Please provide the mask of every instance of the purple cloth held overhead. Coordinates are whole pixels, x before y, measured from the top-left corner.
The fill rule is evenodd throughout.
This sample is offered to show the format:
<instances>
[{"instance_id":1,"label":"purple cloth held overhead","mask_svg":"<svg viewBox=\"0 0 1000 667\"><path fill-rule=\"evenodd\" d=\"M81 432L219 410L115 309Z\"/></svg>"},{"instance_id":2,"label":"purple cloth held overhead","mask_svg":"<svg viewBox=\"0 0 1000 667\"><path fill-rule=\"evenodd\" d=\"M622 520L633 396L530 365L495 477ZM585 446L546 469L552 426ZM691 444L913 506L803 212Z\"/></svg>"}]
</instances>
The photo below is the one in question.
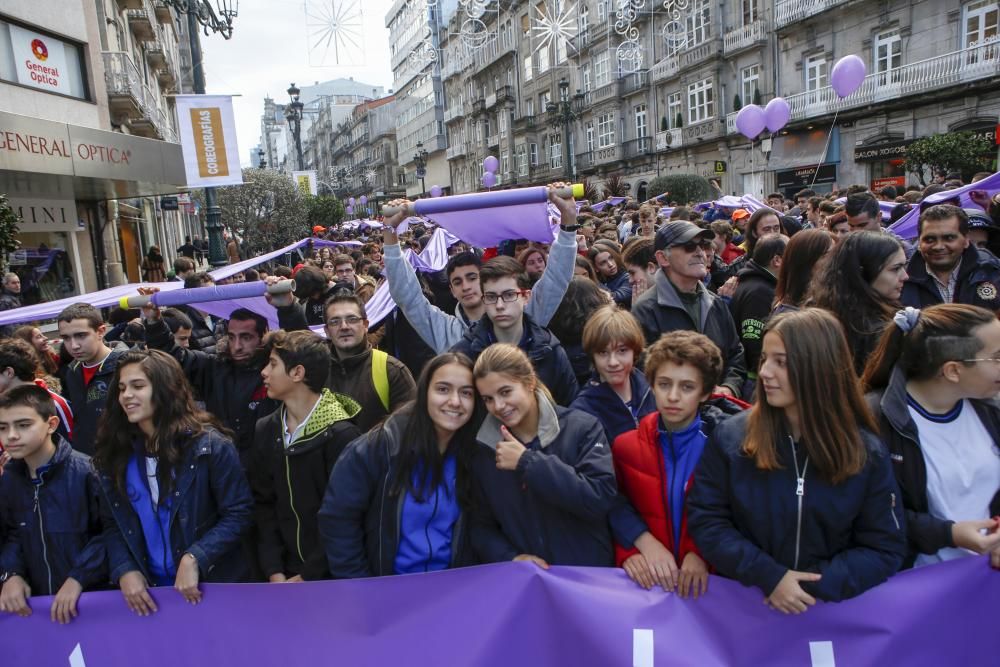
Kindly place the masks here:
<instances>
[{"instance_id":1,"label":"purple cloth held overhead","mask_svg":"<svg viewBox=\"0 0 1000 667\"><path fill-rule=\"evenodd\" d=\"M150 617L138 617L127 608L119 591L84 593L79 602L79 616L67 625L54 625L48 617L52 597L31 597L34 613L25 619L8 613L0 616L6 666L90 665L261 667L273 665L406 665L410 667L590 666L630 665L663 667L667 665L803 667L822 665L995 665L990 643L996 636L996 611L1000 606L1000 573L990 570L986 557L969 557L902 573L857 598L836 604L819 602L801 615L786 616L763 605L761 591L711 575L707 594L696 600L636 586L620 568L553 567L547 571L523 561L413 575L281 585L265 584L205 584L202 603L192 607L171 587L149 589L160 610ZM266 631L247 632L258 625L266 618Z\"/></svg>"},{"instance_id":2,"label":"purple cloth held overhead","mask_svg":"<svg viewBox=\"0 0 1000 667\"><path fill-rule=\"evenodd\" d=\"M978 182L928 196L919 204L888 228L903 239L913 239L917 237L917 231L920 212L933 205L946 202L958 198L960 207L967 208L981 208L968 197L970 192L979 190L984 191L992 197L1000 191L1000 171Z\"/></svg>"},{"instance_id":3,"label":"purple cloth held overhead","mask_svg":"<svg viewBox=\"0 0 1000 667\"><path fill-rule=\"evenodd\" d=\"M492 247L504 240L521 238L550 244L553 238L548 210L548 188L544 186L425 199L414 202L415 211L442 226L460 239L477 247Z\"/></svg>"}]
</instances>

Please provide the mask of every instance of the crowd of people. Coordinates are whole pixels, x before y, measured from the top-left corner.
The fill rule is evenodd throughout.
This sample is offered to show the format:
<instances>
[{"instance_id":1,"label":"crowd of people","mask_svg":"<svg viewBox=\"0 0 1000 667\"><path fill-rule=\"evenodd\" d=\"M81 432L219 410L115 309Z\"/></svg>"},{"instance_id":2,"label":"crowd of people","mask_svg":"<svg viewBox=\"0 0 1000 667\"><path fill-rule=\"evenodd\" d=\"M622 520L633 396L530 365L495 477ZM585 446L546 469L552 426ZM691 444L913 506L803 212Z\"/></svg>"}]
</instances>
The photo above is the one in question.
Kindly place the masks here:
<instances>
[{"instance_id":1,"label":"crowd of people","mask_svg":"<svg viewBox=\"0 0 1000 667\"><path fill-rule=\"evenodd\" d=\"M51 619L70 623L82 591L117 588L136 615L156 613L159 587L198 604L205 582L289 582L396 575L507 561L621 568L636 585L693 598L708 594L710 572L757 588L770 608L789 614L859 595L904 569L982 553L1000 570L1000 263L993 251L1000 224L1000 198L974 192L975 209L921 201L950 182L929 189L872 193L860 186L822 196L805 189L792 202L773 194L759 210L628 201L601 210L550 194L560 227L551 245L512 239L490 249L454 243L444 271L417 273L406 254L426 248L433 225L417 224L398 234L403 212L370 227L313 230L316 236L352 245L311 247L297 266L259 266L229 280L295 281L295 290L267 296L280 328L270 331L266 316L240 307L223 321L192 306L104 312L85 302L69 306L57 316L58 349L33 325L0 340L0 611L30 615L34 596L52 596ZM919 229L913 246L885 228L911 206L919 208ZM197 288L213 281L182 253L168 276ZM396 308L370 327L368 301L385 282ZM897 202L885 217L878 200Z\"/></svg>"}]
</instances>

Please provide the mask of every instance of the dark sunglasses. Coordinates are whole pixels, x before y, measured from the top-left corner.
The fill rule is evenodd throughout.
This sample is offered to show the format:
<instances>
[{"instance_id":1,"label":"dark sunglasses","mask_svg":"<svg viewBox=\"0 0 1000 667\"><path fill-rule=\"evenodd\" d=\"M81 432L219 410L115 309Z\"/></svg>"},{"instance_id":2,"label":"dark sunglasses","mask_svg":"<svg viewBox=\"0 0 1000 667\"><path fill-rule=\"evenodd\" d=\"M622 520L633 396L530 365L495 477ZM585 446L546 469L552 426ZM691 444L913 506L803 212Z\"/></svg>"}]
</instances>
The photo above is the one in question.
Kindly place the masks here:
<instances>
[{"instance_id":1,"label":"dark sunglasses","mask_svg":"<svg viewBox=\"0 0 1000 667\"><path fill-rule=\"evenodd\" d=\"M700 249L708 251L713 245L711 241L706 240L702 240L692 241L682 244L675 244L670 246L673 248L680 248L689 253L693 253Z\"/></svg>"}]
</instances>

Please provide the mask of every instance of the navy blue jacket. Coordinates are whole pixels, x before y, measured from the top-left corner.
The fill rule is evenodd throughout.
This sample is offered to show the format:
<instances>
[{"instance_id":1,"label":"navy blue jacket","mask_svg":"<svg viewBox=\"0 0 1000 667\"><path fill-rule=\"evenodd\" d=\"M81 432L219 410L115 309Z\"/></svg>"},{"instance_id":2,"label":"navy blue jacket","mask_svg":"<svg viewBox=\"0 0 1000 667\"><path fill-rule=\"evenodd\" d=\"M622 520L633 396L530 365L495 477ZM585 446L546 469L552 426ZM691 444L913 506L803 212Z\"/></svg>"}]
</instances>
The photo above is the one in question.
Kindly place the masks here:
<instances>
[{"instance_id":1,"label":"navy blue jacket","mask_svg":"<svg viewBox=\"0 0 1000 667\"><path fill-rule=\"evenodd\" d=\"M107 582L107 561L101 530L99 503L99 483L87 456L74 450L66 440L57 436L57 451L49 463L38 470L39 483L33 483L24 460L11 461L0 479L0 512L5 538L0 555L0 570L21 575L28 583L34 595L55 595L68 577L76 579L85 590L99 587Z\"/></svg>"},{"instance_id":2,"label":"navy blue jacket","mask_svg":"<svg viewBox=\"0 0 1000 667\"><path fill-rule=\"evenodd\" d=\"M601 286L606 290L610 292L615 303L625 309L630 309L632 300L632 288L629 282L629 276L623 267L619 267L618 273L613 277L609 279L601 278Z\"/></svg>"},{"instance_id":3,"label":"navy blue jacket","mask_svg":"<svg viewBox=\"0 0 1000 667\"><path fill-rule=\"evenodd\" d=\"M577 395L579 388L573 368L559 340L551 332L535 323L526 313L523 317L523 336L518 346L527 354L532 363L539 378L552 394L558 404L568 406ZM485 316L466 332L462 340L453 346L450 351L463 353L475 361L485 348L496 342L493 325L488 316Z\"/></svg>"},{"instance_id":4,"label":"navy blue jacket","mask_svg":"<svg viewBox=\"0 0 1000 667\"><path fill-rule=\"evenodd\" d=\"M98 421L104 410L109 390L120 358L128 349L122 345L114 347L109 355L99 367L88 385L84 385L81 365L80 361L74 361L66 367L62 379L62 395L69 402L74 418L73 440L72 444L75 449L89 455L93 455L95 450L95 440Z\"/></svg>"},{"instance_id":5,"label":"navy blue jacket","mask_svg":"<svg viewBox=\"0 0 1000 667\"><path fill-rule=\"evenodd\" d=\"M598 418L605 430L609 443L613 443L616 438L623 433L637 428L639 419L657 409L652 392L644 375L637 369L633 369L630 376L631 389L634 402L638 401L638 413L634 418L630 409L606 382L601 381L596 372L582 389L570 407L590 414Z\"/></svg>"},{"instance_id":6,"label":"navy blue jacket","mask_svg":"<svg viewBox=\"0 0 1000 667\"><path fill-rule=\"evenodd\" d=\"M760 471L753 460L741 451L750 410L719 423L705 447L687 503L689 530L706 561L722 575L759 588L766 595L770 595L788 569L822 574L822 580L802 584L803 590L822 600L837 601L853 597L885 581L901 567L907 549L900 494L885 447L875 435L862 431L869 458L861 472L834 486L806 467L801 517L798 510L797 484L790 437L777 444L779 470ZM806 448L798 446L798 466L805 467Z\"/></svg>"},{"instance_id":7,"label":"navy blue jacket","mask_svg":"<svg viewBox=\"0 0 1000 667\"><path fill-rule=\"evenodd\" d=\"M993 311L1000 310L1000 260L988 251L970 245L963 253L952 302L983 307ZM933 278L928 271L922 255L917 251L909 260L907 268L908 278L904 285L900 300L903 305L922 308L941 303L942 299Z\"/></svg>"},{"instance_id":8,"label":"navy blue jacket","mask_svg":"<svg viewBox=\"0 0 1000 667\"><path fill-rule=\"evenodd\" d=\"M240 542L253 520L253 501L249 485L240 466L237 453L231 441L213 429L207 429L186 446L178 468L169 520L171 545L174 563L178 563L185 552L189 552L196 558L202 582L239 582L246 577L246 565ZM111 580L115 584L128 571L140 571L151 585L154 580L149 571L146 546L139 520L128 498L123 495L109 476L102 474L100 480L102 496L101 515Z\"/></svg>"},{"instance_id":9,"label":"navy blue jacket","mask_svg":"<svg viewBox=\"0 0 1000 667\"><path fill-rule=\"evenodd\" d=\"M614 553L607 515L616 499L617 491L610 446L603 428L596 418L580 411L555 406L540 397L540 435L527 444L514 472L496 468L495 448L500 439L499 422L488 416L477 437L479 441L472 462L474 499L470 536L478 556L485 562L508 561L521 554L532 554L556 565L614 566Z\"/></svg>"},{"instance_id":10,"label":"navy blue jacket","mask_svg":"<svg viewBox=\"0 0 1000 667\"><path fill-rule=\"evenodd\" d=\"M390 492L395 477L407 416L398 414L389 417L381 427L376 427L350 444L335 464L318 518L320 532L326 551L329 568L334 578L353 578L392 575L398 549L405 492L394 496ZM472 565L477 562L470 545L466 526L467 514L464 510L453 531L451 568ZM455 443L461 446L475 446L475 443Z\"/></svg>"}]
</instances>

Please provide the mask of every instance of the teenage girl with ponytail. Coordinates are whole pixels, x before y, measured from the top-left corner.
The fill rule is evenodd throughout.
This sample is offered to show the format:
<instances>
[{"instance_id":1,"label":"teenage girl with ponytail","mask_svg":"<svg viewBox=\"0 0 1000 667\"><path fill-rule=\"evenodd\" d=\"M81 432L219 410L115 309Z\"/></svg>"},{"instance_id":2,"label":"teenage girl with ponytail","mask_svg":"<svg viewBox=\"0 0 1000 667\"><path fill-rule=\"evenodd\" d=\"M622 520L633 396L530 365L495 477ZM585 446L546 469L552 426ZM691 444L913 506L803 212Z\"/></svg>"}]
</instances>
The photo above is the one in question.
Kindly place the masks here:
<instances>
[{"instance_id":1,"label":"teenage girl with ponytail","mask_svg":"<svg viewBox=\"0 0 1000 667\"><path fill-rule=\"evenodd\" d=\"M908 308L897 313L894 326L884 334L865 371L864 382L873 393L868 396L878 419L882 437L889 447L906 514L910 551L906 563L917 566L974 554L990 553L991 566L1000 569L1000 451L1000 406L995 398L1000 390L1000 323L993 312L972 305L942 304L919 310Z\"/></svg>"}]
</instances>

